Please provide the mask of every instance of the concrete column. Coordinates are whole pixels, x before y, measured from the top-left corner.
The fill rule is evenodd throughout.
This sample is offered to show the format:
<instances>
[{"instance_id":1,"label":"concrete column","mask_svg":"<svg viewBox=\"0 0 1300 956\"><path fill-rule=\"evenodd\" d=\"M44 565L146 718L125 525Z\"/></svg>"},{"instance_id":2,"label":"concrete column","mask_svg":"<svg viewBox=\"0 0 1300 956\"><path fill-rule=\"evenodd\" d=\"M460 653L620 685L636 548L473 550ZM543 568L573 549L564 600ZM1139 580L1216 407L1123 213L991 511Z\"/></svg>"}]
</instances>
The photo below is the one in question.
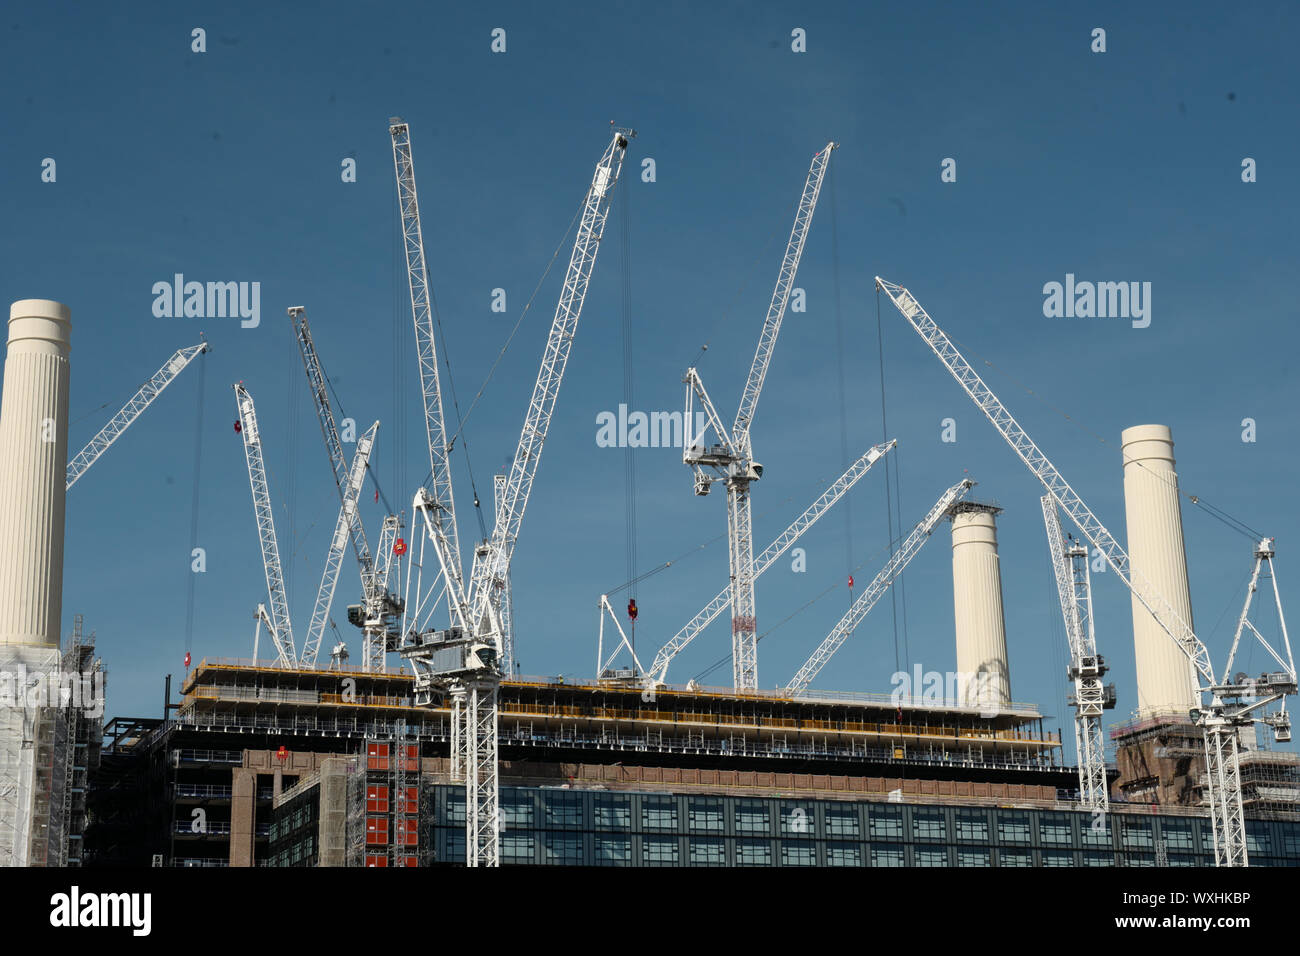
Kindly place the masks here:
<instances>
[{"instance_id":1,"label":"concrete column","mask_svg":"<svg viewBox=\"0 0 1300 956\"><path fill-rule=\"evenodd\" d=\"M255 865L255 836L258 777L255 768L233 768L229 854L229 866L234 867L251 867Z\"/></svg>"},{"instance_id":2,"label":"concrete column","mask_svg":"<svg viewBox=\"0 0 1300 956\"><path fill-rule=\"evenodd\" d=\"M963 675L961 703L978 705L983 708L1004 707L1010 703L1009 673L995 517L1000 508L963 501L951 511L952 529L954 603L957 669Z\"/></svg>"},{"instance_id":3,"label":"concrete column","mask_svg":"<svg viewBox=\"0 0 1300 956\"><path fill-rule=\"evenodd\" d=\"M0 414L0 643L58 647L60 643L67 452L70 328L69 307L49 300L31 299L12 303Z\"/></svg>"},{"instance_id":4,"label":"concrete column","mask_svg":"<svg viewBox=\"0 0 1300 956\"><path fill-rule=\"evenodd\" d=\"M1136 589L1158 596L1190 626L1194 627L1189 589L1178 486L1171 431L1164 425L1139 425L1122 431L1122 447L1128 550ZM1132 598L1132 611L1138 690L1138 712L1143 717L1169 712L1186 718L1188 711L1197 705L1196 683L1192 663L1136 597Z\"/></svg>"}]
</instances>

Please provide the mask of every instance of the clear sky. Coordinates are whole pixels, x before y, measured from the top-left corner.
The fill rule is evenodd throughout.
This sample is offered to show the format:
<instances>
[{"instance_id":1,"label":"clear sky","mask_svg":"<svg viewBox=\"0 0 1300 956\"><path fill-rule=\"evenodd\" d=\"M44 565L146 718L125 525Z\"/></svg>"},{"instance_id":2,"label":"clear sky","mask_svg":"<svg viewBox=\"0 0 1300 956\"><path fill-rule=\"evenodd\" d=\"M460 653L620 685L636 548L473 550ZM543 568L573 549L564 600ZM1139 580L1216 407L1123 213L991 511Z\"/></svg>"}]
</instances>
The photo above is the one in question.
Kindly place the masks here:
<instances>
[{"instance_id":1,"label":"clear sky","mask_svg":"<svg viewBox=\"0 0 1300 956\"><path fill-rule=\"evenodd\" d=\"M214 350L176 383L69 493L63 630L82 612L109 666L109 714L159 714L164 673L183 673L196 441L201 452L198 536L208 567L195 581L194 656L250 656L255 605L267 600L231 384L242 379L257 399L296 629L305 634L337 501L285 308L306 306L322 358L349 416L382 421L373 465L389 499L405 509L427 466L387 118L398 113L411 123L429 266L462 413L469 406L575 212L613 120L638 129L600 256L513 566L518 656L525 674L593 676L598 595L627 581L625 451L596 447L596 416L624 400L623 291L630 292L635 410L681 409L683 370L695 360L725 417L734 415L811 155L829 140L839 141L798 278L808 310L787 316L752 433L766 476L753 488L756 551L835 478L869 444L897 437L901 521L910 529L944 488L970 473L982 500L997 500L1013 697L1037 703L1070 740L1064 641L1042 527L1038 485L886 299L881 313L888 434L883 431L875 274L910 287L1121 542L1125 539L1119 433L1133 423L1172 426L1182 487L1276 539L1285 600L1300 582L1294 502L1297 155L1296 6L1287 3L1209 4L653 4L318 4L301 13L280 4L29 5L0 19L0 250L4 299L57 298L73 309L71 447L75 451L173 350L207 336ZM847 607L846 574L865 585L885 558L888 533L884 468L877 468L805 537L806 572L780 560L758 583L761 686L784 683ZM693 552L638 587L637 644L648 655L727 582L724 491L698 499L676 449L636 451L637 572ZM909 569L897 608L883 600L817 682L829 689L888 691L896 660L939 672L954 669L950 542L945 525ZM558 291L567 246L464 430L481 499L515 447ZM1221 667L1251 562L1251 542L1185 501L1184 518L1197 627ZM154 317L152 286L178 273L190 280L261 282L261 322ZM1043 285L1078 280L1151 282L1150 327L1119 319L1045 317ZM1095 577L1099 649L1111 660L1123 715L1136 706L1129 597L1110 572ZM678 659L669 680L695 678L730 652L725 617ZM477 532L466 459L458 447L454 472L465 554ZM342 611L360 592L349 555L333 613L356 655L361 642ZM383 515L368 489L361 506L373 540ZM193 28L206 29L206 53L191 52ZM955 419L957 442L941 441L943 419ZM356 183L341 181L344 159L356 159ZM495 288L506 289L507 312L491 311ZM1244 158L1256 160L1257 182L1242 182ZM1243 418L1255 419L1257 441L1242 442ZM956 159L956 182L940 180L944 159ZM791 50L793 29L806 31L806 53ZM1106 30L1106 52L1091 52L1096 27ZM490 49L496 27L506 30L506 52ZM43 159L55 159L56 181L42 182ZM729 683L729 663L701 682ZM1242 668L1266 668L1259 651Z\"/></svg>"}]
</instances>

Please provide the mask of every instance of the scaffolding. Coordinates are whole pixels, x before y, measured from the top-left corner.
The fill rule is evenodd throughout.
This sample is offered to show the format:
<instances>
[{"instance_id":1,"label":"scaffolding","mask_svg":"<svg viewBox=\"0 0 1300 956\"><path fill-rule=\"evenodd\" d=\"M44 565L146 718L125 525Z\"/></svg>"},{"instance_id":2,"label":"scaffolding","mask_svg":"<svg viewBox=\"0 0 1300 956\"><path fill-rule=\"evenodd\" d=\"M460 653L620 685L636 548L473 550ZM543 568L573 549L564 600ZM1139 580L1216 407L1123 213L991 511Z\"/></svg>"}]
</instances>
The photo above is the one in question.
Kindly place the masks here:
<instances>
[{"instance_id":1,"label":"scaffolding","mask_svg":"<svg viewBox=\"0 0 1300 956\"><path fill-rule=\"evenodd\" d=\"M59 866L81 866L83 838L87 822L86 799L89 774L97 766L102 737L105 690L105 673L101 659L95 655L95 633L84 634L82 614L74 617L74 628L62 660L62 672L65 678L75 682L73 698L60 711L56 734L56 750L64 760L61 817L62 840L58 845Z\"/></svg>"},{"instance_id":2,"label":"scaffolding","mask_svg":"<svg viewBox=\"0 0 1300 956\"><path fill-rule=\"evenodd\" d=\"M419 865L420 827L420 768L419 745L404 721L398 720L385 737L366 739L363 754L349 770L347 786L346 865L352 867L413 867Z\"/></svg>"},{"instance_id":3,"label":"scaffolding","mask_svg":"<svg viewBox=\"0 0 1300 956\"><path fill-rule=\"evenodd\" d=\"M4 645L0 647L0 866L44 866L49 863L53 821L55 842L62 841L61 815L51 821L53 791L63 792L62 781L55 778L64 769L56 748L60 656L58 647Z\"/></svg>"},{"instance_id":4,"label":"scaffolding","mask_svg":"<svg viewBox=\"0 0 1300 956\"><path fill-rule=\"evenodd\" d=\"M345 867L360 867L365 865L366 837L366 757L363 751L363 756L348 765L346 778Z\"/></svg>"},{"instance_id":5,"label":"scaffolding","mask_svg":"<svg viewBox=\"0 0 1300 956\"><path fill-rule=\"evenodd\" d=\"M1206 797L1206 769L1204 737L1200 727L1180 715L1158 715L1134 719L1110 730L1121 772L1120 789L1132 800L1167 805L1178 791L1182 801L1204 805ZM1238 757L1243 809L1253 817L1293 819L1300 816L1300 754L1288 751L1274 751L1260 747L1255 726L1248 726L1240 729Z\"/></svg>"}]
</instances>

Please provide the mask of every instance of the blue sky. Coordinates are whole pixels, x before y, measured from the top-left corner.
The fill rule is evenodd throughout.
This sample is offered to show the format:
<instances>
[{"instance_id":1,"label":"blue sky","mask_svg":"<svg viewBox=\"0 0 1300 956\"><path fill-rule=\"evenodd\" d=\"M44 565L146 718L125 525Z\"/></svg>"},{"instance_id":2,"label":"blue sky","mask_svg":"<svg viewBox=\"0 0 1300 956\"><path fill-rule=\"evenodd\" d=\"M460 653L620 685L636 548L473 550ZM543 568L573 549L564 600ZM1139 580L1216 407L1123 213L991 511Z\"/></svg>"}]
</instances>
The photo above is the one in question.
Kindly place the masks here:
<instances>
[{"instance_id":1,"label":"blue sky","mask_svg":"<svg viewBox=\"0 0 1300 956\"><path fill-rule=\"evenodd\" d=\"M163 673L182 673L198 389L206 386L198 524L209 570L197 578L193 656L249 656L255 604L267 600L230 383L243 379L257 400L297 631L305 632L337 501L285 309L306 306L324 363L351 417L382 421L373 463L391 501L404 507L427 469L387 121L395 113L411 122L428 258L462 410L469 405L576 210L612 120L638 128L627 172L654 158L656 182L633 177L617 197L513 566L519 655L525 673L592 676L598 595L626 581L624 451L595 447L595 417L623 400L622 217L627 216L636 409L679 410L682 372L708 342L699 368L725 417L734 415L810 156L831 138L839 142L798 277L809 308L787 317L753 430L755 453L768 470L753 492L757 550L842 471L841 427L853 458L883 438L898 438L902 522L910 528L943 490L968 472L998 504L1013 697L1037 703L1069 737L1063 641L1034 480L886 300L882 313L888 435L882 433L874 274L906 285L969 354L995 363L985 378L1117 537L1125 539L1119 431L1149 421L1173 427L1182 487L1276 538L1285 599L1296 592L1293 385L1297 82L1290 47L1300 14L1284 2L1130 10L1125 4L670 4L316 5L310 15L237 4L135 6L130 17L63 3L7 12L0 24L0 189L4 296L57 298L73 308L71 449L79 447L171 352L206 333L214 351L175 384L69 494L63 629L83 612L110 667L110 714L157 713ZM806 536L807 572L780 561L759 581L760 684L784 683L847 607L846 572L864 584L885 559L885 474L878 467L850 496ZM697 499L677 450L637 452L638 571L714 542L638 586L638 646L650 653L726 583L724 494ZM482 500L518 439L568 246L465 429ZM1251 563L1251 542L1186 503L1184 515L1197 628L1221 662ZM950 548L943 527L905 575L907 663L954 668ZM153 317L151 286L180 272L190 279L261 282L261 324ZM1042 286L1065 278L1152 283L1152 322L1044 318ZM818 681L827 689L888 691L896 655L889 601L882 601ZM1136 706L1129 597L1109 572L1095 580L1099 647L1112 663L1122 714ZM729 653L725 619L680 657L669 678L684 682ZM455 476L463 541L476 537L468 470L458 449ZM334 616L356 651L343 611L358 589L349 556ZM368 493L362 507L373 539L383 515ZM190 52L193 27L207 29L207 53ZM1107 30L1107 52L1089 52L1092 28ZM492 289L507 290L508 313L490 311ZM940 442L941 420L956 419L958 442ZM1242 158L1257 160L1258 182L1241 182ZM940 182L943 158L957 159L957 182ZM356 159L358 182L341 183L340 163ZM792 29L807 31L807 53L790 51ZM57 160L57 182L40 181L44 157ZM506 29L506 53L489 50L494 27ZM1244 417L1257 420L1258 441L1241 442ZM729 665L702 680L728 683Z\"/></svg>"}]
</instances>

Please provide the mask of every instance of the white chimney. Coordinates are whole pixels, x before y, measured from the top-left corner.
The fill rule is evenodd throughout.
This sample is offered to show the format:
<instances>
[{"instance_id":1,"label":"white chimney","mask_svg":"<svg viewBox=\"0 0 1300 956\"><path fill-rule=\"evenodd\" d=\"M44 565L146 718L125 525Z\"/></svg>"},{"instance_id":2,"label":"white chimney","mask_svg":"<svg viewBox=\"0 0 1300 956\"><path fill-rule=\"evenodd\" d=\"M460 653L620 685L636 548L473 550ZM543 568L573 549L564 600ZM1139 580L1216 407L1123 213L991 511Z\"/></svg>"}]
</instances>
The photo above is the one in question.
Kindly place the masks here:
<instances>
[{"instance_id":1,"label":"white chimney","mask_svg":"<svg viewBox=\"0 0 1300 956\"><path fill-rule=\"evenodd\" d=\"M1139 425L1122 431L1122 447L1128 547L1135 588L1159 596L1158 606L1167 605L1193 627L1178 486L1171 431L1164 425ZM1132 605L1139 715L1175 714L1185 718L1198 701L1192 663L1135 596Z\"/></svg>"},{"instance_id":2,"label":"white chimney","mask_svg":"<svg viewBox=\"0 0 1300 956\"><path fill-rule=\"evenodd\" d=\"M972 502L960 502L949 512L952 523L953 574L957 669L962 675L962 703L988 708L1001 708L1010 704L1009 671L995 517L1001 508Z\"/></svg>"},{"instance_id":3,"label":"white chimney","mask_svg":"<svg viewBox=\"0 0 1300 956\"><path fill-rule=\"evenodd\" d=\"M0 412L0 644L56 646L60 643L66 484L70 330L70 310L64 305L49 300L31 299L12 303Z\"/></svg>"},{"instance_id":4,"label":"white chimney","mask_svg":"<svg viewBox=\"0 0 1300 956\"><path fill-rule=\"evenodd\" d=\"M33 683L58 672L61 625L69 373L70 313L66 306L49 300L24 300L12 303L0 409L0 666L15 693L47 699ZM53 709L0 705L0 866L42 865L49 860Z\"/></svg>"}]
</instances>

